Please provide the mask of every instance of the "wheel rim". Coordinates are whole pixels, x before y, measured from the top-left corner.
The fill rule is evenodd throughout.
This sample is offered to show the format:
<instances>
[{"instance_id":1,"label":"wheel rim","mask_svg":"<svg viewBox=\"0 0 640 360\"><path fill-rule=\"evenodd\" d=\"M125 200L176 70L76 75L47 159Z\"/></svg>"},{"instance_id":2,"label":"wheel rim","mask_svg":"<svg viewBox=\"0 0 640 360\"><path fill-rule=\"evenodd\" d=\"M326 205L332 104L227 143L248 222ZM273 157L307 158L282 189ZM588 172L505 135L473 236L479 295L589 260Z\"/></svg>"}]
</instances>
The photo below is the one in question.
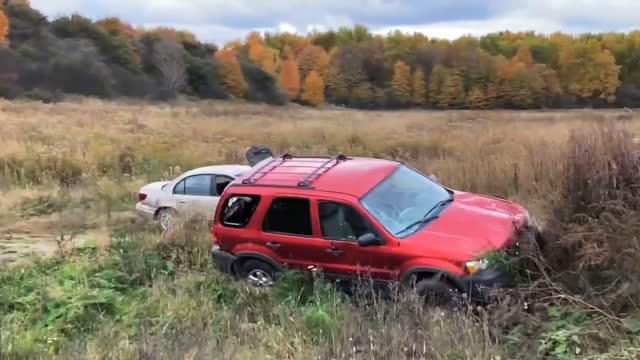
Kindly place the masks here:
<instances>
[{"instance_id":1,"label":"wheel rim","mask_svg":"<svg viewBox=\"0 0 640 360\"><path fill-rule=\"evenodd\" d=\"M172 214L166 211L163 211L160 215L160 224L163 230L168 230L170 227L172 219Z\"/></svg>"},{"instance_id":2,"label":"wheel rim","mask_svg":"<svg viewBox=\"0 0 640 360\"><path fill-rule=\"evenodd\" d=\"M250 271L247 278L250 283L254 286L259 287L269 287L273 284L273 280L271 276L266 272L259 269L255 269Z\"/></svg>"}]
</instances>

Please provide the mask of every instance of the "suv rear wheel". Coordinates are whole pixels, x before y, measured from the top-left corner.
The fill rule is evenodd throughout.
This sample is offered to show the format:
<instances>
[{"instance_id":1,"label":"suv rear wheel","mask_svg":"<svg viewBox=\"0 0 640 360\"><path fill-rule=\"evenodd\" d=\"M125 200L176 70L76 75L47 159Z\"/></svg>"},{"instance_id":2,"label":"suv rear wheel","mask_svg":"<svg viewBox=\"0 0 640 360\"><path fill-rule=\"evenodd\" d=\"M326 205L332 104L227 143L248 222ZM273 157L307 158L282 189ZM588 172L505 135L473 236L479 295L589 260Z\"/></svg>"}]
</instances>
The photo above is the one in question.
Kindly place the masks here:
<instances>
[{"instance_id":1,"label":"suv rear wheel","mask_svg":"<svg viewBox=\"0 0 640 360\"><path fill-rule=\"evenodd\" d=\"M268 264L262 261L258 260L248 260L242 264L240 273L242 277L246 279L252 286L257 287L263 288L272 286L275 280L276 271Z\"/></svg>"}]
</instances>

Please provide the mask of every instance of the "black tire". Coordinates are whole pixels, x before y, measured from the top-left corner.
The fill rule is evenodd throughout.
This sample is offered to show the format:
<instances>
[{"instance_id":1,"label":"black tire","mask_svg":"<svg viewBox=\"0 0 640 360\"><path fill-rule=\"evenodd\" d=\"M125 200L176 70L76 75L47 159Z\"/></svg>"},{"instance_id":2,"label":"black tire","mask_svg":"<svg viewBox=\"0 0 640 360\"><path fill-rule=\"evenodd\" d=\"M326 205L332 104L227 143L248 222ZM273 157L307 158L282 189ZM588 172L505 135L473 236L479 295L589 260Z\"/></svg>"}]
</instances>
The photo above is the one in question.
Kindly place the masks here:
<instances>
[{"instance_id":1,"label":"black tire","mask_svg":"<svg viewBox=\"0 0 640 360\"><path fill-rule=\"evenodd\" d=\"M426 305L443 307L448 308L461 308L465 303L463 295L457 288L444 279L439 277L430 277L419 280L415 285L415 292L422 298Z\"/></svg>"},{"instance_id":2,"label":"black tire","mask_svg":"<svg viewBox=\"0 0 640 360\"><path fill-rule=\"evenodd\" d=\"M247 280L253 287L271 287L275 281L277 272L272 266L263 261L251 259L246 261L241 265L239 273L240 277Z\"/></svg>"}]
</instances>

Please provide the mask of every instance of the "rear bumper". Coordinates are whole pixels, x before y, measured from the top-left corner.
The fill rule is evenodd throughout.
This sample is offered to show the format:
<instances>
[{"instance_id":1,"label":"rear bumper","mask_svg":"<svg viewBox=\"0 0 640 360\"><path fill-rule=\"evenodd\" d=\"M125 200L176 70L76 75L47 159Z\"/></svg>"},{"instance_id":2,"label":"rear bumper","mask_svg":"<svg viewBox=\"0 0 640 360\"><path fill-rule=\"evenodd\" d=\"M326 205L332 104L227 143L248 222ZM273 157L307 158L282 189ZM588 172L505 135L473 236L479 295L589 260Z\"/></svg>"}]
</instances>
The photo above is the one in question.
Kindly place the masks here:
<instances>
[{"instance_id":1,"label":"rear bumper","mask_svg":"<svg viewBox=\"0 0 640 360\"><path fill-rule=\"evenodd\" d=\"M233 267L234 262L236 261L237 257L227 252L223 251L217 246L213 246L211 251L214 262L215 267L220 271L228 274L235 275Z\"/></svg>"},{"instance_id":2,"label":"rear bumper","mask_svg":"<svg viewBox=\"0 0 640 360\"><path fill-rule=\"evenodd\" d=\"M508 273L503 272L493 269L487 269L476 274L459 278L460 284L472 300L483 301L489 300L491 289L500 288L506 288L511 287L514 283L513 276Z\"/></svg>"},{"instance_id":3,"label":"rear bumper","mask_svg":"<svg viewBox=\"0 0 640 360\"><path fill-rule=\"evenodd\" d=\"M139 203L136 204L136 213L141 217L145 219L150 221L155 220L155 213L156 209L152 207L143 204L139 202Z\"/></svg>"}]
</instances>

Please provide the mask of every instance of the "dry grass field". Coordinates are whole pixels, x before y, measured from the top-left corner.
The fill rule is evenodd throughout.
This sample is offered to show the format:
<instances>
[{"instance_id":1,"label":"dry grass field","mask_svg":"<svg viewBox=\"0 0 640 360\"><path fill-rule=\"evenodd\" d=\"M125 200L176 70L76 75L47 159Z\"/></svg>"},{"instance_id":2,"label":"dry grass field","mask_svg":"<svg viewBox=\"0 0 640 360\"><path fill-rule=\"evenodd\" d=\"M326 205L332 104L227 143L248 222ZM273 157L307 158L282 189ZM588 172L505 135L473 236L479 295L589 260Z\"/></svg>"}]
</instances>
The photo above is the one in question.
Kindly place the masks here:
<instances>
[{"instance_id":1,"label":"dry grass field","mask_svg":"<svg viewBox=\"0 0 640 360\"><path fill-rule=\"evenodd\" d=\"M208 268L206 229L185 228L180 234L160 235L152 224L144 224L131 214L138 188L146 182L171 177L190 168L209 164L244 163L243 152L251 144L267 144L276 151L304 155L344 153L353 156L374 156L401 160L437 177L449 187L513 199L527 206L531 213L569 245L557 250L582 254L571 271L575 273L606 265L616 248L636 251L626 243L615 242L619 230L604 231L600 214L588 222L589 234L602 234L584 246L585 237L569 237L582 232L584 224L560 224L559 214L582 206L588 189L608 200L613 191L602 192L613 180L615 192L637 187L639 177L631 138L640 132L640 116L622 111L381 111L367 112L337 108L313 109L296 106L279 107L229 102L180 102L171 105L136 102L108 102L81 98L54 105L17 101L0 101L0 258L6 268L0 272L0 355L18 358L201 358L266 359L384 359L631 358L638 355L638 322L630 321L640 306L629 291L606 303L609 308L576 292L554 292L547 282L541 286L546 297L542 314L523 314L514 307L480 315L443 314L411 303L389 305L369 299L345 299L318 281L312 287L293 277L268 294L230 283ZM620 206L627 212L613 212L615 222L635 216L631 200ZM31 260L30 251L57 255L51 260ZM7 265L19 258L29 260L25 264ZM637 268L608 266L618 272ZM633 263L636 253L624 256Z\"/></svg>"}]
</instances>

